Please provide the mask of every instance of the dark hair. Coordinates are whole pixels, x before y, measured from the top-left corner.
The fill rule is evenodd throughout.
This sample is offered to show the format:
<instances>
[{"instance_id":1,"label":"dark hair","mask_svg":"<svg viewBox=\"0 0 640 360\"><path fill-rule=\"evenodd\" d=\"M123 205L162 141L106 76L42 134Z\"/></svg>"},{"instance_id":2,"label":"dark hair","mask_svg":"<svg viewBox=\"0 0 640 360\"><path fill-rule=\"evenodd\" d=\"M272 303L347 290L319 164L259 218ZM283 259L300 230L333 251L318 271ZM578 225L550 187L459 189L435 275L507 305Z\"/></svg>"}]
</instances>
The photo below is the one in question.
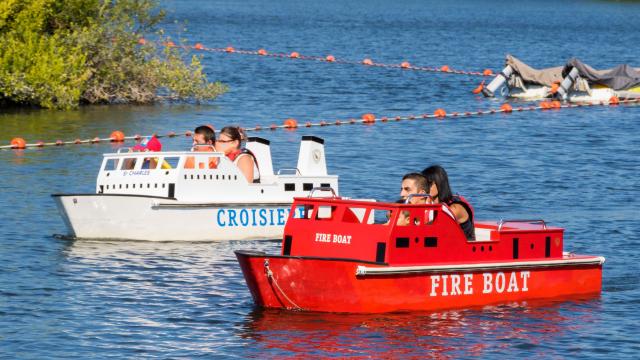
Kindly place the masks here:
<instances>
[{"instance_id":1,"label":"dark hair","mask_svg":"<svg viewBox=\"0 0 640 360\"><path fill-rule=\"evenodd\" d=\"M444 168L439 165L433 165L422 170L422 174L426 179L427 183L427 187L430 187L434 182L438 190L438 198L441 203L447 203L451 201L453 196L449 183L447 174Z\"/></svg>"},{"instance_id":2,"label":"dark hair","mask_svg":"<svg viewBox=\"0 0 640 360\"><path fill-rule=\"evenodd\" d=\"M416 187L418 191L421 190L425 190L423 191L428 192L427 183L427 179L422 174L413 172L415 173L409 173L404 175L402 179L402 181L409 179L414 181L416 183Z\"/></svg>"},{"instance_id":3,"label":"dark hair","mask_svg":"<svg viewBox=\"0 0 640 360\"><path fill-rule=\"evenodd\" d=\"M246 136L243 129L238 126L227 126L223 128L222 128L220 132L220 134L224 134L230 138L232 140L238 140L239 144L240 147L243 140L245 140Z\"/></svg>"},{"instance_id":4,"label":"dark hair","mask_svg":"<svg viewBox=\"0 0 640 360\"><path fill-rule=\"evenodd\" d=\"M209 142L210 141L214 142L215 140L215 132L212 126L208 125L201 125L203 126L199 126L194 130L195 134L200 134L204 135L205 142Z\"/></svg>"}]
</instances>

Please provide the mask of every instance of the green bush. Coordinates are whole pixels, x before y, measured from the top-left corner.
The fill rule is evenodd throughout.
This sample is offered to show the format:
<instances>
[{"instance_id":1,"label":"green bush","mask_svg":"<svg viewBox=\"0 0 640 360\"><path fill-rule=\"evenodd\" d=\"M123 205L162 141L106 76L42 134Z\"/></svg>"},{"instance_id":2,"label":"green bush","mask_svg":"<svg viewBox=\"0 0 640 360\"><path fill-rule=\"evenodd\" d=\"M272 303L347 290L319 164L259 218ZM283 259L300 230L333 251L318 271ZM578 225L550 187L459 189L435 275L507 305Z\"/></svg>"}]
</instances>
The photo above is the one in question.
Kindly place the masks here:
<instances>
[{"instance_id":1,"label":"green bush","mask_svg":"<svg viewBox=\"0 0 640 360\"><path fill-rule=\"evenodd\" d=\"M199 57L193 56L186 63L180 50L174 47L158 47L152 42L141 45L137 41L146 34L153 34L164 15L154 0L1 0L0 5L0 101L51 108L71 108L83 103L152 103L166 98L181 100L192 99L198 101L213 99L227 90L226 86L218 82L210 84L202 71ZM160 31L154 34L161 40Z\"/></svg>"}]
</instances>

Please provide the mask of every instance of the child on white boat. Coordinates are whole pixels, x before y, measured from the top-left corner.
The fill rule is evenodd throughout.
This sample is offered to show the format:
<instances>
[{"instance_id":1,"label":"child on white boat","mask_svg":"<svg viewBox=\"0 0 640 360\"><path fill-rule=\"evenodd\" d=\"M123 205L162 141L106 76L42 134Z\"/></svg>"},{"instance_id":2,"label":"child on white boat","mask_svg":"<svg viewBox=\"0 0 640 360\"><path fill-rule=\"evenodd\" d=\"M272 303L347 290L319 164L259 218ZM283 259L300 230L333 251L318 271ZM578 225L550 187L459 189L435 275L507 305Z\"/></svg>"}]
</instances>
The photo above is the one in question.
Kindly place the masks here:
<instances>
[{"instance_id":1,"label":"child on white boat","mask_svg":"<svg viewBox=\"0 0 640 360\"><path fill-rule=\"evenodd\" d=\"M203 125L198 127L194 130L193 139L193 145L192 150L202 152L215 152L216 150L214 146L215 138L215 131L213 126L209 125ZM195 168L195 157L187 157L185 163L184 168L189 169ZM211 157L208 164L209 168L213 169L217 168L217 163L218 159L214 157Z\"/></svg>"},{"instance_id":2,"label":"child on white boat","mask_svg":"<svg viewBox=\"0 0 640 360\"><path fill-rule=\"evenodd\" d=\"M260 176L258 166L254 155L248 150L241 147L242 141L246 138L242 129L235 126L227 126L222 129L218 138L215 142L217 150L224 153L240 170L246 178L248 182L258 183L260 180Z\"/></svg>"}]
</instances>

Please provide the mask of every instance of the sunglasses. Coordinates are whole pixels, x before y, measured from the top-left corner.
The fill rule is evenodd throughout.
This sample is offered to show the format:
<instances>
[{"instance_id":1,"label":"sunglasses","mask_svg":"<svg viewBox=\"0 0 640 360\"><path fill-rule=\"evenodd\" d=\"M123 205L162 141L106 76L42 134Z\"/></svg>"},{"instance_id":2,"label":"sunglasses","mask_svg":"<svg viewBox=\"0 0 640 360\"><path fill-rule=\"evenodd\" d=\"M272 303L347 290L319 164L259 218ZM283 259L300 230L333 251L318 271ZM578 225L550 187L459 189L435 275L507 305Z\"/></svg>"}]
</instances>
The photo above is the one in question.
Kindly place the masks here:
<instances>
[{"instance_id":1,"label":"sunglasses","mask_svg":"<svg viewBox=\"0 0 640 360\"><path fill-rule=\"evenodd\" d=\"M221 143L229 143L237 140L216 140L216 142Z\"/></svg>"}]
</instances>

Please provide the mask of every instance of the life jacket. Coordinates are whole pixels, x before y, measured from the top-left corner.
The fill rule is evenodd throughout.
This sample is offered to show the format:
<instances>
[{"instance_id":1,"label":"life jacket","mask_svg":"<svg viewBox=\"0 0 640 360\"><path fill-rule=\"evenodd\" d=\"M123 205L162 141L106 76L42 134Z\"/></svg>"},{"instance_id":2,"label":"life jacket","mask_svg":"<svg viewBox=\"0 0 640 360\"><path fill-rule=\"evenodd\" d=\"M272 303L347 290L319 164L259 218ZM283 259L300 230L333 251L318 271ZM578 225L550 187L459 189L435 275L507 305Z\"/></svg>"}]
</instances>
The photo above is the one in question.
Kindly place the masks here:
<instances>
[{"instance_id":1,"label":"life jacket","mask_svg":"<svg viewBox=\"0 0 640 360\"><path fill-rule=\"evenodd\" d=\"M447 204L449 206L453 204L459 204L464 207L468 214L468 219L463 223L459 223L459 224L465 235L468 240L475 240L474 214L473 208L469 202L463 197L459 195L454 195L452 198Z\"/></svg>"},{"instance_id":2,"label":"life jacket","mask_svg":"<svg viewBox=\"0 0 640 360\"><path fill-rule=\"evenodd\" d=\"M254 183L260 183L260 176L259 169L255 155L249 150L245 148L240 149L227 154L227 157L237 166L239 160L242 156L246 155L250 155L253 159L254 166L253 175L253 179L252 179Z\"/></svg>"},{"instance_id":3,"label":"life jacket","mask_svg":"<svg viewBox=\"0 0 640 360\"><path fill-rule=\"evenodd\" d=\"M185 169L194 169L195 167L195 158L194 156L190 156L186 158L186 160L184 166ZM210 157L208 163L209 169L213 169L217 168L217 158L215 157ZM216 151L212 148L213 147L207 146L202 150L196 150L199 152L212 152ZM203 164L200 164L200 168L203 168Z\"/></svg>"}]
</instances>

